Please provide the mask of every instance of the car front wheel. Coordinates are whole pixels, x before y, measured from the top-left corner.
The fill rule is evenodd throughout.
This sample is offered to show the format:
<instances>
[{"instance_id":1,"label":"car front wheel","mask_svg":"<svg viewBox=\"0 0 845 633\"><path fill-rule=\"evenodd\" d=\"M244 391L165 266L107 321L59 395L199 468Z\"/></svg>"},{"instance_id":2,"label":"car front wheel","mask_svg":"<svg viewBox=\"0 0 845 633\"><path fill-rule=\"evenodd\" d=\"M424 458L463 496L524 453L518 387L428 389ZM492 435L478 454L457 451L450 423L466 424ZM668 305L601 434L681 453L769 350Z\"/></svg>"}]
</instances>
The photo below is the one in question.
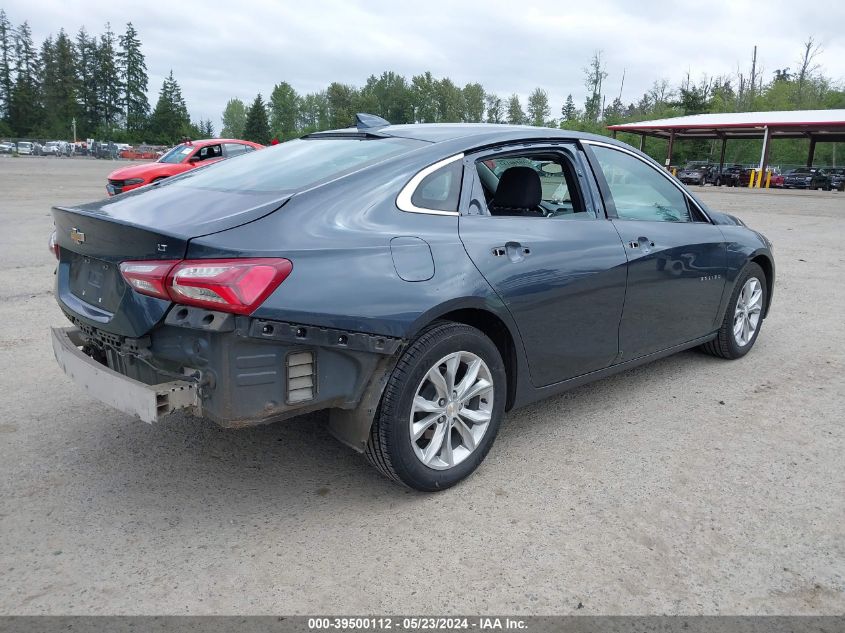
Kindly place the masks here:
<instances>
[{"instance_id":1,"label":"car front wheel","mask_svg":"<svg viewBox=\"0 0 845 633\"><path fill-rule=\"evenodd\" d=\"M372 427L366 455L371 464L390 479L421 491L437 491L451 487L472 473L484 458L495 440L504 412L506 385L506 375L501 355L492 341L476 328L459 323L443 322L424 330L403 353L389 379Z\"/></svg>"},{"instance_id":2,"label":"car front wheel","mask_svg":"<svg viewBox=\"0 0 845 633\"><path fill-rule=\"evenodd\" d=\"M763 322L763 312L768 290L766 278L760 266L750 262L739 276L722 324L715 338L702 346L703 350L712 355L730 359L737 359L748 353L756 341Z\"/></svg>"}]
</instances>

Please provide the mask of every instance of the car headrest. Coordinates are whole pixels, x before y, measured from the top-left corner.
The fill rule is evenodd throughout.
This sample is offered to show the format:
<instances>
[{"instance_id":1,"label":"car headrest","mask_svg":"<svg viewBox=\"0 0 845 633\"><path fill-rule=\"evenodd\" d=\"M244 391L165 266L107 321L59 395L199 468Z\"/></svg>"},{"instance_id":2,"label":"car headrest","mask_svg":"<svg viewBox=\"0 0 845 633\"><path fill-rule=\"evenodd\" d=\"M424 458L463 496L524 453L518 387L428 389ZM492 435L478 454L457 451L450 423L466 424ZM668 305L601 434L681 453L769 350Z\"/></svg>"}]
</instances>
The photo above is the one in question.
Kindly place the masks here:
<instances>
[{"instance_id":1,"label":"car headrest","mask_svg":"<svg viewBox=\"0 0 845 633\"><path fill-rule=\"evenodd\" d=\"M526 166L517 166L506 169L500 178L492 203L492 207L531 209L538 206L542 199L541 180L536 170Z\"/></svg>"}]
</instances>

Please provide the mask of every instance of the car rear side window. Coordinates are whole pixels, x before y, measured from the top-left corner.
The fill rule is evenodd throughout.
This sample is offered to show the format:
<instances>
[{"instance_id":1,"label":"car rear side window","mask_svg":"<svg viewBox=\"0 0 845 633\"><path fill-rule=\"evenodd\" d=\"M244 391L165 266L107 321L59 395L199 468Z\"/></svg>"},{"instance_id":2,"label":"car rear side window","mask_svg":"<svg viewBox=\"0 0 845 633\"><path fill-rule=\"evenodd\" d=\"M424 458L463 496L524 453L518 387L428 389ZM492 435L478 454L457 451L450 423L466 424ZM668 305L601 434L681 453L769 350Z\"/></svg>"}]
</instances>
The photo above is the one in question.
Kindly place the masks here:
<instances>
[{"instance_id":1,"label":"car rear side window","mask_svg":"<svg viewBox=\"0 0 845 633\"><path fill-rule=\"evenodd\" d=\"M667 178L642 160L621 151L601 146L594 146L593 149L609 188L619 219L671 222L693 222L685 195Z\"/></svg>"},{"instance_id":2,"label":"car rear side window","mask_svg":"<svg viewBox=\"0 0 845 633\"><path fill-rule=\"evenodd\" d=\"M240 143L225 143L223 147L224 147L224 152L227 157L231 158L254 150L252 146Z\"/></svg>"},{"instance_id":3,"label":"car rear side window","mask_svg":"<svg viewBox=\"0 0 845 633\"><path fill-rule=\"evenodd\" d=\"M457 211L460 192L461 181L463 168L460 161L454 161L426 176L418 185L411 198L411 202L416 208L444 211Z\"/></svg>"},{"instance_id":4,"label":"car rear side window","mask_svg":"<svg viewBox=\"0 0 845 633\"><path fill-rule=\"evenodd\" d=\"M350 173L421 146L424 142L408 139L393 138L363 139L359 137L342 138L335 137L302 139L293 140L243 155L236 161L221 161L201 170L197 170L173 182L172 186L228 191L283 192L297 190Z\"/></svg>"}]
</instances>

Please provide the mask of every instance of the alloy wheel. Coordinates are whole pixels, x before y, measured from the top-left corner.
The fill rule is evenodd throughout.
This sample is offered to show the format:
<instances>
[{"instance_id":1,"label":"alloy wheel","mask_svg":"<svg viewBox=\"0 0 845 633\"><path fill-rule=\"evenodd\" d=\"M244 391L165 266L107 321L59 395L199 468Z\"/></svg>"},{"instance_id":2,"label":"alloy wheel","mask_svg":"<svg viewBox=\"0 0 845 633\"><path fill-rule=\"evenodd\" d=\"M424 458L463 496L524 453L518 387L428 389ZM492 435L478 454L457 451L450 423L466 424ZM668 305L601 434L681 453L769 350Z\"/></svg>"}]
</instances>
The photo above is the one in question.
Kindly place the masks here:
<instances>
[{"instance_id":1,"label":"alloy wheel","mask_svg":"<svg viewBox=\"0 0 845 633\"><path fill-rule=\"evenodd\" d=\"M488 366L479 356L467 351L458 351L443 357L429 369L416 390L410 413L410 438L415 455L425 466L437 470L446 470L462 462L475 451L488 429L492 416L494 397L494 382Z\"/></svg>"},{"instance_id":2,"label":"alloy wheel","mask_svg":"<svg viewBox=\"0 0 845 633\"><path fill-rule=\"evenodd\" d=\"M745 283L737 299L735 311L733 332L735 340L738 346L743 347L753 339L758 327L762 312L763 290L760 281L755 277L750 277Z\"/></svg>"}]
</instances>

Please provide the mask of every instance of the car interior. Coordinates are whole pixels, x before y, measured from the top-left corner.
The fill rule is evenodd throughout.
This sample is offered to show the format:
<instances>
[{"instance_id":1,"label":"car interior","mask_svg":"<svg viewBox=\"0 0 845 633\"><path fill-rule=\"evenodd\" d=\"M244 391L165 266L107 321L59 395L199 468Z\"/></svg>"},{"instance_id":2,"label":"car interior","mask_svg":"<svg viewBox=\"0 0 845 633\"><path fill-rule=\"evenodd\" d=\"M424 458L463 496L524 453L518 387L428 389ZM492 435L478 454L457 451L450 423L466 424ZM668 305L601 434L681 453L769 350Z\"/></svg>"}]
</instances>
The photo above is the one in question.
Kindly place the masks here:
<instances>
[{"instance_id":1,"label":"car interior","mask_svg":"<svg viewBox=\"0 0 845 633\"><path fill-rule=\"evenodd\" d=\"M483 159L476 162L477 172L484 191L488 214L494 216L547 217L581 218L592 215L587 212L579 191L575 168L568 159L559 154L532 154L528 155L510 155Z\"/></svg>"},{"instance_id":2,"label":"car interior","mask_svg":"<svg viewBox=\"0 0 845 633\"><path fill-rule=\"evenodd\" d=\"M211 145L202 147L196 155L200 161L208 160L222 157L222 148L220 144L216 145Z\"/></svg>"}]
</instances>

